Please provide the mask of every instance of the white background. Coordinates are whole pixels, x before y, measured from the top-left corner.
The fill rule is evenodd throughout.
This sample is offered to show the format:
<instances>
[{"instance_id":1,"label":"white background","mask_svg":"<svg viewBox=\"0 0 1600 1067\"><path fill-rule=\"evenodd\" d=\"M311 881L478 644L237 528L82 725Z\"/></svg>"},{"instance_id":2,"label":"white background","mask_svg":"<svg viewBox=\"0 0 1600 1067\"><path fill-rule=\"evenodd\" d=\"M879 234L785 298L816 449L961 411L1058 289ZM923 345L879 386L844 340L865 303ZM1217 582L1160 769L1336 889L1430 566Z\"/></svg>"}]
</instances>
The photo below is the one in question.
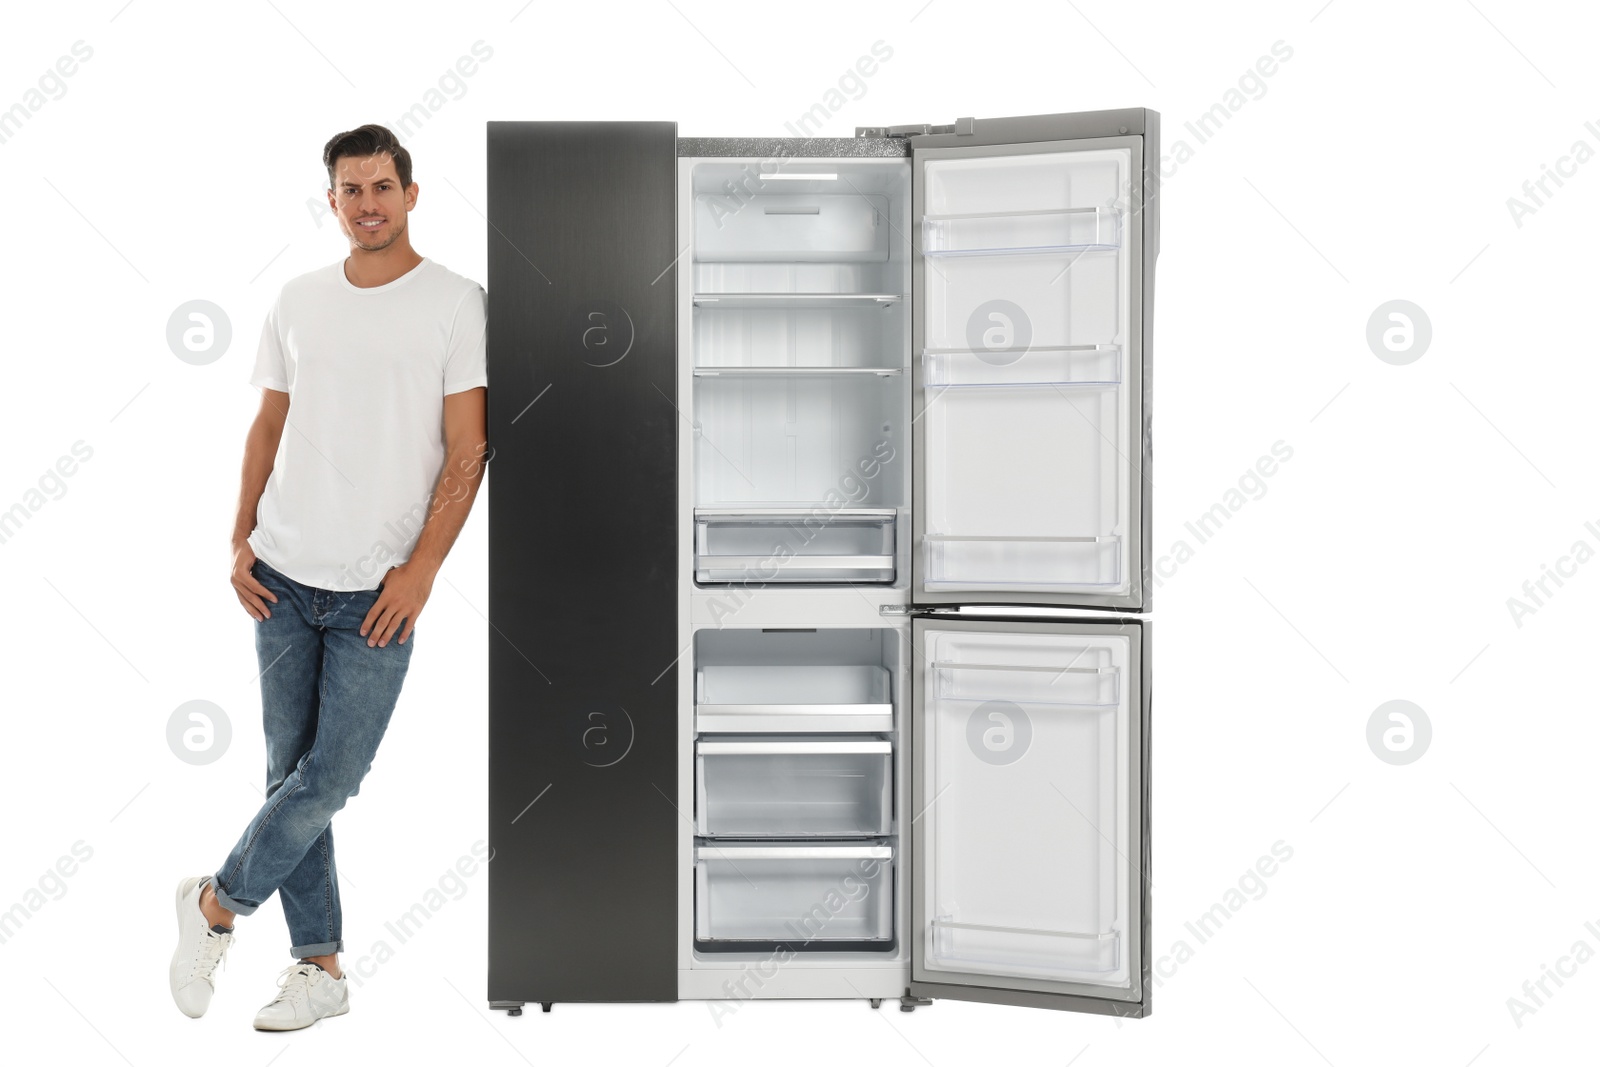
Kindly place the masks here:
<instances>
[{"instance_id":1,"label":"white background","mask_svg":"<svg viewBox=\"0 0 1600 1067\"><path fill-rule=\"evenodd\" d=\"M1600 162L1583 163L1536 206L1521 189L1583 141L1600 150L1591 10L1509 1L1223 3L743 3L332 5L286 0L217 4L111 1L8 9L0 42L0 108L12 106L80 39L94 52L0 149L7 349L0 511L20 502L80 439L94 450L0 548L6 761L0 905L44 901L0 948L7 1056L107 1064L289 1063L332 1054L389 1061L707 1063L1173 1063L1201 1055L1259 1064L1508 1063L1592 1057L1600 961L1559 963L1580 940L1600 952L1592 647L1600 564L1574 565L1536 606L1521 589L1583 542L1600 549L1593 470L1595 231ZM568 1005L513 1020L485 1008L486 877L481 871L353 995L351 1015L290 1036L254 1034L248 1023L289 957L276 900L242 924L209 1014L197 1022L177 1014L165 984L175 880L215 868L258 802L263 757L252 628L226 577L243 439L259 393L245 382L266 306L284 280L345 255L337 225L310 212L326 183L318 153L331 133L371 121L392 125L481 39L494 53L409 140L421 194L409 225L418 251L486 284L484 122L502 119L676 119L680 135L783 135L880 39L894 51L823 129L1138 106L1161 112L1166 154L1185 140L1193 155L1167 168L1155 300L1155 551L1185 539L1195 551L1155 591L1154 948L1164 974L1146 1021L947 1002L908 1015L855 1002L749 1004L717 1025L706 1005ZM486 834L486 547L480 503L437 581L384 751L338 823L349 966ZM193 298L216 302L232 320L232 347L207 367L180 362L165 343L168 315ZM223 707L234 737L217 763L190 767L167 749L167 718L193 698ZM1404 367L1379 360L1365 341L1368 316L1392 298L1416 302L1431 320L1432 345ZM1393 767L1368 749L1367 719L1392 698L1423 707L1434 732L1422 759ZM1204 545L1186 530L1281 440L1294 451ZM1227 95L1279 40L1293 55L1237 99ZM93 856L36 898L27 894L79 840ZM1204 144L1184 126L1227 99L1241 104ZM1204 944L1184 925L1231 898L1230 918ZM1534 1003L1522 986L1559 964L1572 974ZM1268 879L1245 878L1279 840L1294 851ZM1511 196L1537 209L1514 220Z\"/></svg>"}]
</instances>

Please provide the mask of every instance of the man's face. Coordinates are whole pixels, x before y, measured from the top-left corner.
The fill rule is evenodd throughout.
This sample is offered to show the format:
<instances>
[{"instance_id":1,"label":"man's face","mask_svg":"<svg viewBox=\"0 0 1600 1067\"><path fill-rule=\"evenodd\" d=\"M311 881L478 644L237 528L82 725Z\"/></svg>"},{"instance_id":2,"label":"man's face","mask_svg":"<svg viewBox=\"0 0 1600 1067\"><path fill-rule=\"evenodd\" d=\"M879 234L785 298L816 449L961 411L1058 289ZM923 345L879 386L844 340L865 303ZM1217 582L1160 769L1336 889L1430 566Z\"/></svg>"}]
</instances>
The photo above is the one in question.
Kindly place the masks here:
<instances>
[{"instance_id":1,"label":"man's face","mask_svg":"<svg viewBox=\"0 0 1600 1067\"><path fill-rule=\"evenodd\" d=\"M407 214L416 203L417 184L402 189L392 156L385 151L374 155L365 157L347 156L336 160L334 165L335 185L329 194L330 204L353 247L376 251L387 247L406 232Z\"/></svg>"}]
</instances>

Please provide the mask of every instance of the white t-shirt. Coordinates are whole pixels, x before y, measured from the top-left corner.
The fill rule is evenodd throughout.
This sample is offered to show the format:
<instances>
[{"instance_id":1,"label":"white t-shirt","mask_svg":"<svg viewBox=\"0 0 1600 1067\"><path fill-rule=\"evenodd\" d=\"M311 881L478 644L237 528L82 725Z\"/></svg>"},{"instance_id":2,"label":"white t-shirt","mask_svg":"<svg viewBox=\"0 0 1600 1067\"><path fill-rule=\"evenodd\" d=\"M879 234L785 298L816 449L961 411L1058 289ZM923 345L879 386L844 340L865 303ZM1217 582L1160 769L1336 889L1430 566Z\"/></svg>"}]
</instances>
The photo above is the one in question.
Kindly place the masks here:
<instances>
[{"instance_id":1,"label":"white t-shirt","mask_svg":"<svg viewBox=\"0 0 1600 1067\"><path fill-rule=\"evenodd\" d=\"M446 456L442 415L444 395L486 385L486 292L477 283L425 258L412 270L385 285L362 289L347 280L343 260L285 282L265 321L250 384L290 393L289 415L248 541L258 558L289 577L313 587L344 591L376 589L387 570L408 560L423 527Z\"/></svg>"}]
</instances>

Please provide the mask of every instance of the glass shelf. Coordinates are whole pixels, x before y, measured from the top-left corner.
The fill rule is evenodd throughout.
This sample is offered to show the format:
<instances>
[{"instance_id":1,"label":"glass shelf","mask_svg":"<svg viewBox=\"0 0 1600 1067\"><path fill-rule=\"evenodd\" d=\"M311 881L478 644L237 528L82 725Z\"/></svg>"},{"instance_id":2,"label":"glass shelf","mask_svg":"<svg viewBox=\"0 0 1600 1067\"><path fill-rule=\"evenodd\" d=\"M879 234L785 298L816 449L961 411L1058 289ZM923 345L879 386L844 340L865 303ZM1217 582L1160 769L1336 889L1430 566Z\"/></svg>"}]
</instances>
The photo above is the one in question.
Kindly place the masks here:
<instances>
[{"instance_id":1,"label":"glass shelf","mask_svg":"<svg viewBox=\"0 0 1600 1067\"><path fill-rule=\"evenodd\" d=\"M990 212L923 216L922 254L929 257L978 256L1114 251L1121 248L1121 213L1113 208L1089 207L1015 212Z\"/></svg>"},{"instance_id":2,"label":"glass shelf","mask_svg":"<svg viewBox=\"0 0 1600 1067\"><path fill-rule=\"evenodd\" d=\"M1113 344L1031 347L1015 352L1003 350L925 349L923 353L923 388L1082 385L1117 385L1122 381L1121 346Z\"/></svg>"},{"instance_id":3,"label":"glass shelf","mask_svg":"<svg viewBox=\"0 0 1600 1067\"><path fill-rule=\"evenodd\" d=\"M786 308L883 308L898 304L903 298L903 294L885 293L853 293L831 292L808 293L786 292L725 292L721 293L697 293L693 295L694 307L707 309Z\"/></svg>"}]
</instances>

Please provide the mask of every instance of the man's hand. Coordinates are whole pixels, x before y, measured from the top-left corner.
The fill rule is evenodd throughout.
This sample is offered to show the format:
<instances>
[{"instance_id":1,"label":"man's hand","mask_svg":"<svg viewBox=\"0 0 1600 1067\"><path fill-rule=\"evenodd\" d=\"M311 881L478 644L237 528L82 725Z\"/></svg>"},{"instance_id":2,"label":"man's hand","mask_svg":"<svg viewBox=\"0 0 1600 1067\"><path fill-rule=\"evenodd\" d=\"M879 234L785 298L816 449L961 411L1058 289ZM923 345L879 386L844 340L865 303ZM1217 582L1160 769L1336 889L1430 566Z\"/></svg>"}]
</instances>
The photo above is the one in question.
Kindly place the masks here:
<instances>
[{"instance_id":1,"label":"man's hand","mask_svg":"<svg viewBox=\"0 0 1600 1067\"><path fill-rule=\"evenodd\" d=\"M387 571L381 583L383 591L363 621L360 634L368 637L368 645L383 647L405 621L405 628L397 640L403 644L414 627L418 617L431 592L435 571L420 562L409 561Z\"/></svg>"},{"instance_id":2,"label":"man's hand","mask_svg":"<svg viewBox=\"0 0 1600 1067\"><path fill-rule=\"evenodd\" d=\"M278 598L253 576L252 569L257 559L247 540L239 540L233 544L234 557L231 581L239 601L254 620L259 622L271 616L263 597L268 598L275 604Z\"/></svg>"}]
</instances>

